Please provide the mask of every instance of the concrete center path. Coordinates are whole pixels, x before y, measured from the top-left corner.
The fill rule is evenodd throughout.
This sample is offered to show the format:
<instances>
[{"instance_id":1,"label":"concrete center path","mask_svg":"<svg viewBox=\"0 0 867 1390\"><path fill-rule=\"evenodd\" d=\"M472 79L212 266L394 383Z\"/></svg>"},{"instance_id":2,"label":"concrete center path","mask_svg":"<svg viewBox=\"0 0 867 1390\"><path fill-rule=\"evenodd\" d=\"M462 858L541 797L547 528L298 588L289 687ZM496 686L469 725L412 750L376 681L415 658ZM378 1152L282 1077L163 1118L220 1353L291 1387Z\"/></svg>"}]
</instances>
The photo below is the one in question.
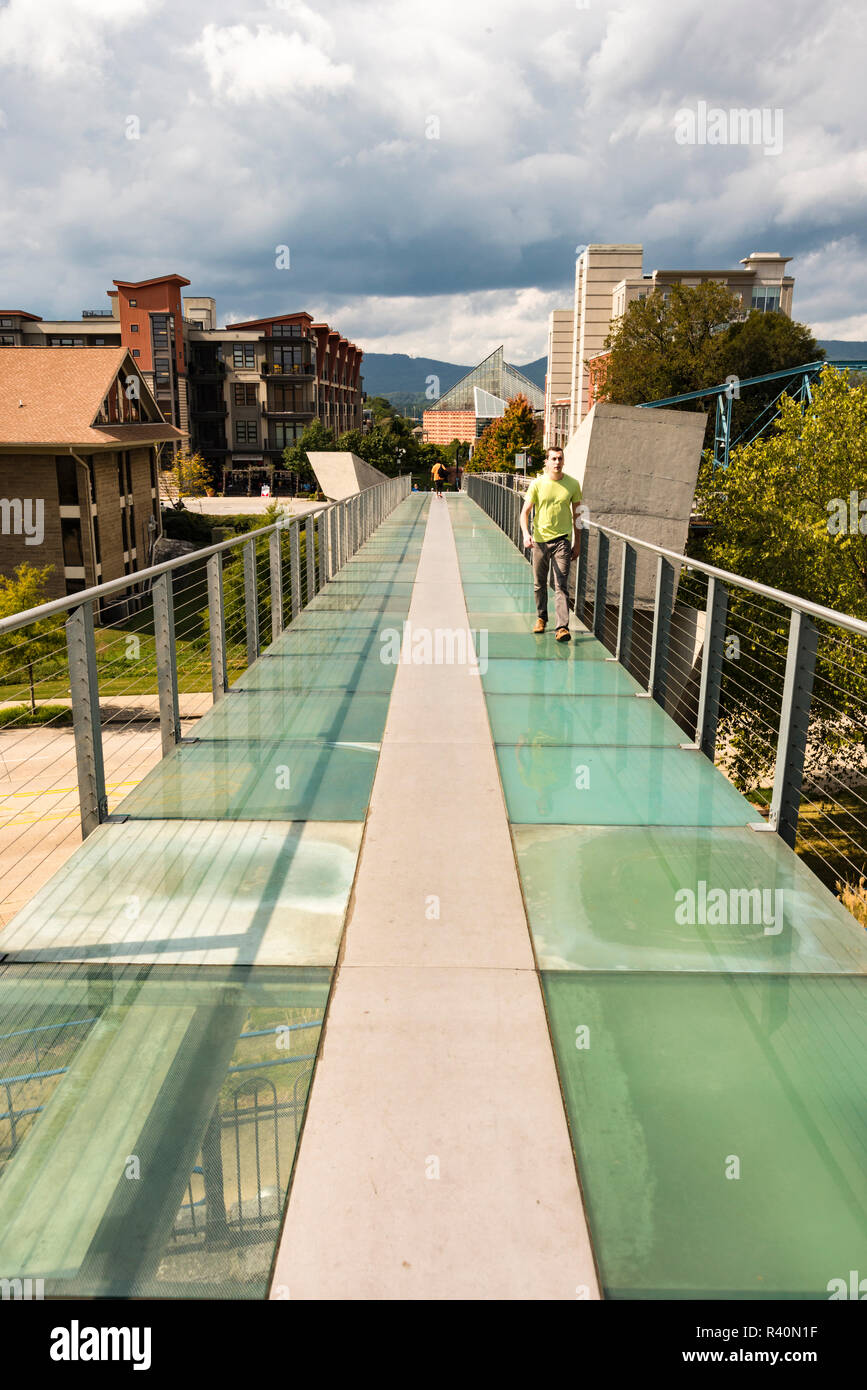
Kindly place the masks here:
<instances>
[{"instance_id":1,"label":"concrete center path","mask_svg":"<svg viewBox=\"0 0 867 1390\"><path fill-rule=\"evenodd\" d=\"M296 1299L570 1299L600 1296L479 676L466 663L398 665L339 966L272 1280L271 1297ZM433 500L408 618L413 633L467 629L467 616L447 502Z\"/></svg>"}]
</instances>

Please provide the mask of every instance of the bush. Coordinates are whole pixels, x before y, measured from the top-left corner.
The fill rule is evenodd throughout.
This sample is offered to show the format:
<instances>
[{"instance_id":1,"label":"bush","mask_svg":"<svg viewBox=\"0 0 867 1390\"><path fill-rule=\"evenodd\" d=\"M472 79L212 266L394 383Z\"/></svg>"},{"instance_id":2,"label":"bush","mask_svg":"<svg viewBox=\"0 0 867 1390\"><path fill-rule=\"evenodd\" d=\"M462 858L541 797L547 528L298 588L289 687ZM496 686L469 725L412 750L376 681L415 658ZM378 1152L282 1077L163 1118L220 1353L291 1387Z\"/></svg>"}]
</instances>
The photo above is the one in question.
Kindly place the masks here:
<instances>
[{"instance_id":1,"label":"bush","mask_svg":"<svg viewBox=\"0 0 867 1390\"><path fill-rule=\"evenodd\" d=\"M50 722L59 725L71 725L73 721L71 708L57 705L42 705L33 710L28 706L23 704L0 708L0 727L14 724L18 727L26 725L42 725Z\"/></svg>"}]
</instances>

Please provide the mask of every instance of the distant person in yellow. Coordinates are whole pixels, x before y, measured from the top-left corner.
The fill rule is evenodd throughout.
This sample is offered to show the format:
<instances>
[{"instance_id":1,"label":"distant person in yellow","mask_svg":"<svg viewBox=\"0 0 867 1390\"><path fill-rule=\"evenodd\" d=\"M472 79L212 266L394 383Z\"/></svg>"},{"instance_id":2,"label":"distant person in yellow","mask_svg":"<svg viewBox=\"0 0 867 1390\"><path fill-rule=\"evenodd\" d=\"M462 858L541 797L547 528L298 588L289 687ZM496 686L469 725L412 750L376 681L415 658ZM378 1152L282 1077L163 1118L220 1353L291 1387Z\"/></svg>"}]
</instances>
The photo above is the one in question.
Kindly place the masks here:
<instances>
[{"instance_id":1,"label":"distant person in yellow","mask_svg":"<svg viewBox=\"0 0 867 1390\"><path fill-rule=\"evenodd\" d=\"M431 472L435 485L436 495L443 497L443 488L447 475L447 470L443 463L439 461L433 465Z\"/></svg>"},{"instance_id":2,"label":"distant person in yellow","mask_svg":"<svg viewBox=\"0 0 867 1390\"><path fill-rule=\"evenodd\" d=\"M571 641L569 625L568 583L571 561L579 557L581 529L578 512L582 496L578 480L563 472L563 451L559 448L548 448L544 472L538 475L529 485L520 519L525 548L532 548L532 557L537 618L533 632L544 633L548 620L548 586L549 570L552 575L555 595L556 641ZM532 538L529 532L530 511L534 512Z\"/></svg>"}]
</instances>

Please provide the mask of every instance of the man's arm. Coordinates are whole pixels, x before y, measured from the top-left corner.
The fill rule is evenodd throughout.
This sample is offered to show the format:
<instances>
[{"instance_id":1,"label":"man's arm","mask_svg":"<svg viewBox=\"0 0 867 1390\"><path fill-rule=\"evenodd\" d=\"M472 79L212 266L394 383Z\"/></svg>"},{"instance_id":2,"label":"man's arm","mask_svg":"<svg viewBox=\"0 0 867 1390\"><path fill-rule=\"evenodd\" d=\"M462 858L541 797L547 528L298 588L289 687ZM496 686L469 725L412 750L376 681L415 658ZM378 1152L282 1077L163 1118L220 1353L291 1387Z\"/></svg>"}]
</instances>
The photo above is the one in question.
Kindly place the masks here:
<instances>
[{"instance_id":1,"label":"man's arm","mask_svg":"<svg viewBox=\"0 0 867 1390\"><path fill-rule=\"evenodd\" d=\"M525 547L530 548L533 542L529 530L529 520L534 502L533 491L531 487L528 491L524 505L520 514L520 523Z\"/></svg>"}]
</instances>

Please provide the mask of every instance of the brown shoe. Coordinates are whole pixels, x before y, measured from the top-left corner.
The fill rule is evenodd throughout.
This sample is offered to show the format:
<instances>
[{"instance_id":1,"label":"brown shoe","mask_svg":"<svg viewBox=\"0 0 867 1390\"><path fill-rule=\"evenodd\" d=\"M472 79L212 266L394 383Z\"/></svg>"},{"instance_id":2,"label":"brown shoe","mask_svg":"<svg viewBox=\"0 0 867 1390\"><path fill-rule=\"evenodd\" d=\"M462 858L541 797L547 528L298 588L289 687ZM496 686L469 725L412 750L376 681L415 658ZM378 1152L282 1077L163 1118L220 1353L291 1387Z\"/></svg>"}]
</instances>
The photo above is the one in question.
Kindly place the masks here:
<instances>
[{"instance_id":1,"label":"brown shoe","mask_svg":"<svg viewBox=\"0 0 867 1390\"><path fill-rule=\"evenodd\" d=\"M536 622L533 629L533 633L536 634L544 633L546 629L546 620L542 618L537 618Z\"/></svg>"},{"instance_id":2,"label":"brown shoe","mask_svg":"<svg viewBox=\"0 0 867 1390\"><path fill-rule=\"evenodd\" d=\"M568 627L559 627L556 631L555 637L558 642L567 642L571 641L571 634Z\"/></svg>"}]
</instances>

